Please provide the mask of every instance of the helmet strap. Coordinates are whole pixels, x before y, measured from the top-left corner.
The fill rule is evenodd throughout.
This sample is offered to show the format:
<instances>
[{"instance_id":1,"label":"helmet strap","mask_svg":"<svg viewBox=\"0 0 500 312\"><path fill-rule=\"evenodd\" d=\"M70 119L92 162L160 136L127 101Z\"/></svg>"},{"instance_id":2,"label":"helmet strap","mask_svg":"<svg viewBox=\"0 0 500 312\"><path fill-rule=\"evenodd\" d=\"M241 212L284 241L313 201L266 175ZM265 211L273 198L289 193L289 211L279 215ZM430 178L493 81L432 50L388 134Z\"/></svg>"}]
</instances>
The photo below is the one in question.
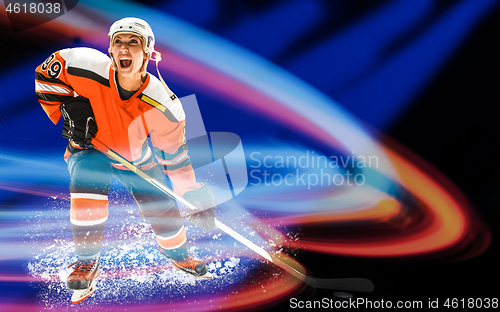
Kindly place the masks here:
<instances>
[{"instance_id":1,"label":"helmet strap","mask_svg":"<svg viewBox=\"0 0 500 312\"><path fill-rule=\"evenodd\" d=\"M167 85L162 77L160 72L158 63L161 61L161 53L158 52L154 50L151 52L151 56L150 59L156 62L156 67L159 78L168 94L171 99L175 99L175 95L170 89ZM153 52L155 56L153 58Z\"/></svg>"}]
</instances>

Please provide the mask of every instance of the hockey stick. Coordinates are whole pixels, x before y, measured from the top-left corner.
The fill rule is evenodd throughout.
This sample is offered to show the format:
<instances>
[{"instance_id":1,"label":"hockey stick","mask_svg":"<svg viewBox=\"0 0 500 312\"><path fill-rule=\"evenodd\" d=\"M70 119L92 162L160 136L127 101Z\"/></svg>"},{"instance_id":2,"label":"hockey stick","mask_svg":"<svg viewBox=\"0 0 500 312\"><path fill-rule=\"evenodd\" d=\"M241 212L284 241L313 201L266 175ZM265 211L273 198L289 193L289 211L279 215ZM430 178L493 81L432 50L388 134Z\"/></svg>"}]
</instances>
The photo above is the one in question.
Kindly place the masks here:
<instances>
[{"instance_id":1,"label":"hockey stick","mask_svg":"<svg viewBox=\"0 0 500 312\"><path fill-rule=\"evenodd\" d=\"M302 268L297 266L297 262L293 259L283 254L272 254L271 257L275 260L274 263L281 268L311 287L322 289L330 289L361 292L372 292L374 289L374 285L371 280L364 278L318 278L307 275Z\"/></svg>"},{"instance_id":2,"label":"hockey stick","mask_svg":"<svg viewBox=\"0 0 500 312\"><path fill-rule=\"evenodd\" d=\"M271 255L263 249L247 239L226 225L216 219L216 226L221 230L266 259L272 262L303 282L315 288L330 289L363 292L370 292L374 290L374 285L370 280L363 278L339 278L327 279L317 278L306 275L301 268L297 268L296 261L283 254L280 255L276 254ZM196 207L177 194L161 182L149 176L143 171L115 152L99 141L94 138L92 141L94 148L114 159L142 178L156 187L167 195L193 210L197 210Z\"/></svg>"},{"instance_id":3,"label":"hockey stick","mask_svg":"<svg viewBox=\"0 0 500 312\"><path fill-rule=\"evenodd\" d=\"M161 182L149 176L143 171L138 168L121 156L96 139L93 139L94 148L116 160L148 182L150 183L167 195L193 210L197 210L197 208L176 193ZM216 219L215 222L216 226L227 234L246 246L266 259L273 262L271 256L263 249L247 239L224 224Z\"/></svg>"}]
</instances>

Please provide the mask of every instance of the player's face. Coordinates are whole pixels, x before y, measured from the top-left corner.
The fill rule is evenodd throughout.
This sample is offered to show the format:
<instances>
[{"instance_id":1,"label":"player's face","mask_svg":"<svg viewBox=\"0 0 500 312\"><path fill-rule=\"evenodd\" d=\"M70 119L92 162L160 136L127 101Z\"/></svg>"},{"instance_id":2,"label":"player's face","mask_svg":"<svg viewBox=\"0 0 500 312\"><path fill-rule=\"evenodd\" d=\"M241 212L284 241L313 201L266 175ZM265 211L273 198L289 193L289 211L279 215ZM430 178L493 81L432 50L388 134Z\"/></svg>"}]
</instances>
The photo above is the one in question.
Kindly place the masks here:
<instances>
[{"instance_id":1,"label":"player's face","mask_svg":"<svg viewBox=\"0 0 500 312\"><path fill-rule=\"evenodd\" d=\"M114 37L111 51L117 67L118 74L128 78L136 76L140 77L139 71L143 64L145 57L140 37L132 34L119 34Z\"/></svg>"}]
</instances>

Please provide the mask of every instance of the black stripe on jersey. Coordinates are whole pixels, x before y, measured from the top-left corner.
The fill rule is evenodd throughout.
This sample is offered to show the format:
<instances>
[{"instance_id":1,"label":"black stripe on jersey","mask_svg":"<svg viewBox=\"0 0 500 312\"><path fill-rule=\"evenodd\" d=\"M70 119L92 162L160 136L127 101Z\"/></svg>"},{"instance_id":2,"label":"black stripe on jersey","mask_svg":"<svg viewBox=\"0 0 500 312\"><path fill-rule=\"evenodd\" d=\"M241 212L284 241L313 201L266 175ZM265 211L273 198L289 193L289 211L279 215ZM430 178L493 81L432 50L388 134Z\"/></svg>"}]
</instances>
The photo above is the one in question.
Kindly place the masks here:
<instances>
[{"instance_id":1,"label":"black stripe on jersey","mask_svg":"<svg viewBox=\"0 0 500 312\"><path fill-rule=\"evenodd\" d=\"M185 167L192 164L190 158L188 158L183 161L177 164L173 165L160 165L159 163L160 168L164 169L162 170L167 170L169 171L174 170Z\"/></svg>"},{"instance_id":2,"label":"black stripe on jersey","mask_svg":"<svg viewBox=\"0 0 500 312\"><path fill-rule=\"evenodd\" d=\"M93 80L107 87L110 87L109 80L93 72L92 71L74 67L68 67L68 74L75 76L86 78Z\"/></svg>"},{"instance_id":3,"label":"black stripe on jersey","mask_svg":"<svg viewBox=\"0 0 500 312\"><path fill-rule=\"evenodd\" d=\"M51 102L59 102L63 103L70 99L71 99L75 98L73 96L69 96L59 95L47 93L36 92L37 99L40 100Z\"/></svg>"},{"instance_id":4,"label":"black stripe on jersey","mask_svg":"<svg viewBox=\"0 0 500 312\"><path fill-rule=\"evenodd\" d=\"M51 84L56 84L68 87L68 88L72 89L71 87L62 81L56 78L50 78L46 77L42 74L38 72L36 72L35 75L35 80L42 82L53 83Z\"/></svg>"},{"instance_id":5,"label":"black stripe on jersey","mask_svg":"<svg viewBox=\"0 0 500 312\"><path fill-rule=\"evenodd\" d=\"M168 161L170 161L185 151L189 150L188 149L186 144L183 144L183 145L179 147L177 151L173 154L171 154L167 153L156 147L155 148L155 153L158 158Z\"/></svg>"},{"instance_id":6,"label":"black stripe on jersey","mask_svg":"<svg viewBox=\"0 0 500 312\"><path fill-rule=\"evenodd\" d=\"M143 93L142 93L137 96L137 97L146 103L154 107L163 112L163 113L168 120L172 122L179 122L174 116L170 110L157 101L148 96Z\"/></svg>"}]
</instances>

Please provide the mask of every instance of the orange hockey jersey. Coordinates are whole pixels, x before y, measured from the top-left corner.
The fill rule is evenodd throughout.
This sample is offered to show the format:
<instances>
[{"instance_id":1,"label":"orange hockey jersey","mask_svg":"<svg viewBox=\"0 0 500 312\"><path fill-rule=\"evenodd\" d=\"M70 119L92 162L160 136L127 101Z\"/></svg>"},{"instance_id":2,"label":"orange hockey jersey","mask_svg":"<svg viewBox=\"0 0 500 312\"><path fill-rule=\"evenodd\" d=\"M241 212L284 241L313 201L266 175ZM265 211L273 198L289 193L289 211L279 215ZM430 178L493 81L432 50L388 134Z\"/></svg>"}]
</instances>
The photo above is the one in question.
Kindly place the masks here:
<instances>
[{"instance_id":1,"label":"orange hockey jersey","mask_svg":"<svg viewBox=\"0 0 500 312\"><path fill-rule=\"evenodd\" d=\"M118 92L115 77L115 72L111 67L110 58L99 51L88 48L73 48L58 51L49 56L42 64L37 67L35 81L37 98L45 111L55 125L62 117L59 107L65 101L78 95L88 98L93 110L98 130L95 138L145 171L155 165L154 156L172 181L176 192L182 196L186 191L198 188L190 161L184 136L185 116L181 103L176 97L170 98L160 81L149 73L142 87L128 100L122 100ZM65 154L66 159L77 147L70 143ZM154 153L149 147L147 143L148 134L154 147ZM126 170L123 165L113 162L114 167Z\"/></svg>"}]
</instances>

